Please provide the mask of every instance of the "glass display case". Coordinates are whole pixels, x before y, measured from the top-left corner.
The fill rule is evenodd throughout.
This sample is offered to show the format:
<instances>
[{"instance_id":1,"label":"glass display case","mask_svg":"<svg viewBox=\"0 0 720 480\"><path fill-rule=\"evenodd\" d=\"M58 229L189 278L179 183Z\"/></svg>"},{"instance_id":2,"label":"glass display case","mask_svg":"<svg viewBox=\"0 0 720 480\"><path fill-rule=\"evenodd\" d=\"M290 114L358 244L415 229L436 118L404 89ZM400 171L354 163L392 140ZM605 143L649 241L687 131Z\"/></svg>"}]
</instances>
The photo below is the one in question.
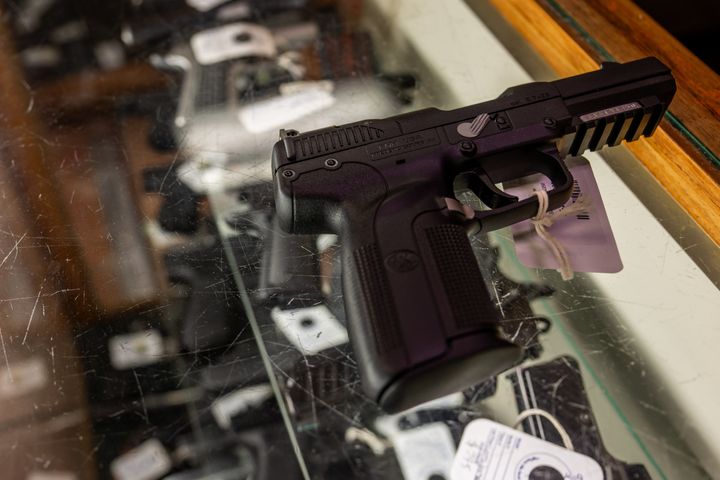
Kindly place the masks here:
<instances>
[{"instance_id":1,"label":"glass display case","mask_svg":"<svg viewBox=\"0 0 720 480\"><path fill-rule=\"evenodd\" d=\"M33 480L111 479L372 479L442 480L526 478L711 479L720 467L718 446L720 375L713 356L719 339L720 257L710 220L699 221L697 205L712 201L718 183L706 183L700 194L690 193L696 168L717 180L716 153L687 114L671 106L654 137L565 159L575 179L570 202L588 202L564 215L574 223L548 227L569 252L574 272L568 280L529 222L468 237L482 281L475 294L497 323L497 336L522 352L513 367L429 402L389 414L363 388L363 357L356 354L345 301L362 292L343 289L343 239L331 234L290 234L276 215L271 152L280 135L396 115L430 107L449 110L495 99L511 86L554 80L563 72L515 24L513 5L481 0L193 1L149 0L93 7L89 2L22 2L1 7L0 52L8 63L0 77L1 188L5 206L0 221L0 406L0 456L6 466L5 478ZM683 199L654 171L673 154L684 151L677 184L688 193ZM447 208L488 208L469 188L456 184L457 203ZM535 179L495 186L500 194L531 195ZM584 31L586 42L603 45L599 32ZM687 100L686 84L678 76L678 97ZM573 25L575 10L562 17Z\"/></svg>"}]
</instances>

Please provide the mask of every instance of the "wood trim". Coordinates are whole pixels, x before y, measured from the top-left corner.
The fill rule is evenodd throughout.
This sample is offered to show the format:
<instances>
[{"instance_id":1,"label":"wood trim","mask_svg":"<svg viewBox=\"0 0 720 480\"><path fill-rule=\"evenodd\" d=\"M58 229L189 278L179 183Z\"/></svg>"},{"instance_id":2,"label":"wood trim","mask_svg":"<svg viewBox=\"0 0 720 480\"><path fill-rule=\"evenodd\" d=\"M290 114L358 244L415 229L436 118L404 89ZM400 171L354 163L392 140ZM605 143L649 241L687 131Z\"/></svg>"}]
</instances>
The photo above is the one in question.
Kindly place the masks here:
<instances>
[{"instance_id":1,"label":"wood trim","mask_svg":"<svg viewBox=\"0 0 720 480\"><path fill-rule=\"evenodd\" d=\"M52 110L54 114L62 113L67 115L79 112L86 114L88 109L112 106L118 96L154 91L167 88L169 78L146 63L131 63L111 71L98 71L92 70L84 71L67 76L55 81L39 85L35 93L35 97L38 103L45 110Z\"/></svg>"},{"instance_id":2,"label":"wood trim","mask_svg":"<svg viewBox=\"0 0 720 480\"><path fill-rule=\"evenodd\" d=\"M2 141L0 168L11 172L16 190L26 203L26 207L33 220L31 237L41 239L52 263L48 264L44 276L56 279L60 293L65 289L76 293L64 296L74 321L84 321L94 315L91 303L86 301L87 279L81 256L67 223L46 157L46 152L51 142L47 140L47 132L35 109L33 100L23 79L22 71L6 19L6 12L0 4L0 58L2 65L0 72L0 137Z\"/></svg>"},{"instance_id":3,"label":"wood trim","mask_svg":"<svg viewBox=\"0 0 720 480\"><path fill-rule=\"evenodd\" d=\"M590 0L584 3L576 0L553 0L553 8L545 0L489 0L500 13L530 44L560 76L568 76L598 69L603 54L609 54L621 62L654 54L673 68L678 84L678 92L670 110L690 131L717 155L720 150L720 137L712 131L718 129L720 86L718 77L629 0ZM720 172L702 152L679 130L665 119L652 137L625 145L641 162L678 203L716 243L720 246ZM556 18L558 6L586 31L594 32L603 45L590 45L589 41L564 20ZM643 21L630 25L630 18ZM634 29L645 31L641 33L628 34ZM606 34L613 39L605 44ZM606 50L599 54L597 47Z\"/></svg>"},{"instance_id":4,"label":"wood trim","mask_svg":"<svg viewBox=\"0 0 720 480\"><path fill-rule=\"evenodd\" d=\"M671 68L678 84L678 90L670 109L675 116L706 146L717 156L720 152L720 137L715 132L720 119L720 76L711 69L630 0L541 0L545 10L553 16L579 44L588 43L586 50L595 60L610 60L627 61L651 55L659 58ZM591 32L592 42L586 40L588 36L585 32ZM571 17L571 21L563 20Z\"/></svg>"}]
</instances>

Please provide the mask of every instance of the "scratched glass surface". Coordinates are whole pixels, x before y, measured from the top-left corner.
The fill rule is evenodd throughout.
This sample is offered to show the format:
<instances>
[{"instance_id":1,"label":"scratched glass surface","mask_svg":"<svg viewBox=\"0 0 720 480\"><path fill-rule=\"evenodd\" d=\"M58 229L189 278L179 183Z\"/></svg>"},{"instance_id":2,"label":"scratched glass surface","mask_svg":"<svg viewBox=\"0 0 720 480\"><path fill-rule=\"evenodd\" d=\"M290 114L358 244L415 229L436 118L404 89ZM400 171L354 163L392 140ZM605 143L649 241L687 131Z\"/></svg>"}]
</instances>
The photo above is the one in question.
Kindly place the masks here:
<instances>
[{"instance_id":1,"label":"scratched glass surface","mask_svg":"<svg viewBox=\"0 0 720 480\"><path fill-rule=\"evenodd\" d=\"M719 337L718 251L623 147L586 156L591 164L624 266L620 273L578 273L566 283L556 271L523 266L509 230L473 236L470 242L499 319L501 336L526 348L523 363L481 384L398 415L388 415L362 393L357 360L348 338L341 283L340 241L332 236L290 236L275 224L269 155L280 128L307 130L435 106L448 109L492 99L509 86L553 76L485 1L334 0L320 1L136 0L105 2L50 0L15 0L0 4L0 193L0 455L3 479L35 480L138 479L447 479L465 427L476 419L489 419L555 444L568 446L600 463L605 479L707 479L720 469L714 433L720 430L718 372L713 356ZM460 201L481 208L470 192L457 192ZM464 467L481 460L468 456L458 459ZM529 414L538 410L550 411L551 420Z\"/></svg>"}]
</instances>

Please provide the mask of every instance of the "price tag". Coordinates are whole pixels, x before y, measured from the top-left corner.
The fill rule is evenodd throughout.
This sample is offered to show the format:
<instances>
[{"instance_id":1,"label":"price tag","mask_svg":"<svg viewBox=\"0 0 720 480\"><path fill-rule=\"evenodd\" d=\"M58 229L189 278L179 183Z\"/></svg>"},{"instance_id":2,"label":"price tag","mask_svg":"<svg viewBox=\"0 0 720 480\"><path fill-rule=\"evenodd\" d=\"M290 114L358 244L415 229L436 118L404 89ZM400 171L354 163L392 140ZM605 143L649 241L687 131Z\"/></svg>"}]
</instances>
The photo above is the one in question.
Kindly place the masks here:
<instances>
[{"instance_id":1,"label":"price tag","mask_svg":"<svg viewBox=\"0 0 720 480\"><path fill-rule=\"evenodd\" d=\"M537 478L554 478L570 480L604 480L604 475L601 467L594 459L566 449L498 423L485 419L479 419L468 424L463 434L457 453L453 462L450 476L450 480L504 479L530 480Z\"/></svg>"},{"instance_id":2,"label":"price tag","mask_svg":"<svg viewBox=\"0 0 720 480\"><path fill-rule=\"evenodd\" d=\"M191 36L190 43L194 57L202 65L208 65L228 60L251 57L274 58L277 52L274 39L270 31L266 28L258 25L246 23L236 23L203 31Z\"/></svg>"},{"instance_id":3,"label":"price tag","mask_svg":"<svg viewBox=\"0 0 720 480\"><path fill-rule=\"evenodd\" d=\"M455 452L455 445L448 427L442 423L432 423L414 429L397 431L391 438L403 475L404 480L425 480L437 478L449 478Z\"/></svg>"},{"instance_id":4,"label":"price tag","mask_svg":"<svg viewBox=\"0 0 720 480\"><path fill-rule=\"evenodd\" d=\"M308 355L314 355L323 350L344 344L348 342L348 334L346 329L335 317L325 305L319 305L314 307L285 310L275 307L271 312L272 319L288 340L302 352Z\"/></svg>"},{"instance_id":5,"label":"price tag","mask_svg":"<svg viewBox=\"0 0 720 480\"><path fill-rule=\"evenodd\" d=\"M49 378L49 373L45 363L41 357L31 357L26 359L10 363L5 367L0 370L0 399L15 398L29 394L42 389L48 384Z\"/></svg>"},{"instance_id":6,"label":"price tag","mask_svg":"<svg viewBox=\"0 0 720 480\"><path fill-rule=\"evenodd\" d=\"M581 156L567 160L567 164L575 180L571 197L567 205L576 202L581 194L588 202L588 210L560 218L548 228L548 232L562 244L568 255L573 271L586 272L615 273L622 270L622 262L603 203L600 192L589 162ZM525 266L533 268L556 269L560 266L558 261L543 240L536 234L530 221L524 221L512 226L515 248L519 259ZM520 185L505 186L505 192L525 199L533 194L533 190L540 189L550 190L553 186L546 177L534 179L530 177ZM560 212L562 208L555 211Z\"/></svg>"},{"instance_id":7,"label":"price tag","mask_svg":"<svg viewBox=\"0 0 720 480\"><path fill-rule=\"evenodd\" d=\"M152 364L161 360L165 352L163 339L159 331L153 329L140 332L115 336L109 340L109 348L110 360L113 367L118 370L122 370L140 367Z\"/></svg>"},{"instance_id":8,"label":"price tag","mask_svg":"<svg viewBox=\"0 0 720 480\"><path fill-rule=\"evenodd\" d=\"M200 12L205 12L210 10L228 1L229 0L186 0L187 5L191 7Z\"/></svg>"},{"instance_id":9,"label":"price tag","mask_svg":"<svg viewBox=\"0 0 720 480\"><path fill-rule=\"evenodd\" d=\"M275 130L282 127L287 126L300 119L311 114L331 107L335 102L335 96L324 88L306 88L295 92L256 102L241 109L239 113L239 118L242 124L251 133L262 133Z\"/></svg>"},{"instance_id":10,"label":"price tag","mask_svg":"<svg viewBox=\"0 0 720 480\"><path fill-rule=\"evenodd\" d=\"M231 2L218 10L217 17L219 20L228 21L251 18L252 12L250 7L247 3L237 2Z\"/></svg>"},{"instance_id":11,"label":"price tag","mask_svg":"<svg viewBox=\"0 0 720 480\"><path fill-rule=\"evenodd\" d=\"M161 442L156 439L149 439L137 447L130 451L113 460L110 466L111 472L115 480L156 480L167 474L172 469L172 464L168 454Z\"/></svg>"},{"instance_id":12,"label":"price tag","mask_svg":"<svg viewBox=\"0 0 720 480\"><path fill-rule=\"evenodd\" d=\"M378 417L375 421L375 429L393 444L405 480L447 479L455 452L455 444L448 426L439 422L429 423L412 429L402 430L400 424L401 419L427 409L450 409L456 407L463 402L463 393L457 392L452 394L430 401L397 414Z\"/></svg>"},{"instance_id":13,"label":"price tag","mask_svg":"<svg viewBox=\"0 0 720 480\"><path fill-rule=\"evenodd\" d=\"M273 394L270 384L262 384L237 390L216 400L211 407L211 411L218 425L225 430L231 428L231 421L232 417L245 412L252 408L258 407Z\"/></svg>"}]
</instances>

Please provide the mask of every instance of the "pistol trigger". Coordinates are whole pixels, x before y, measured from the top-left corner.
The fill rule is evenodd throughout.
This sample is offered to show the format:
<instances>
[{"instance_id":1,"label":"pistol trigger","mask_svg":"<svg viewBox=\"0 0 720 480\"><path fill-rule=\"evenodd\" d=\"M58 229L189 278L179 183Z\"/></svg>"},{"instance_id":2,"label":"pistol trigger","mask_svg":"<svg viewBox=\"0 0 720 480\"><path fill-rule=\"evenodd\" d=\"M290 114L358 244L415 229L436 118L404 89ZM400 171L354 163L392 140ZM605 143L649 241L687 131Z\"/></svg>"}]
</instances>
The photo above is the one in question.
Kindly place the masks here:
<instances>
[{"instance_id":1,"label":"pistol trigger","mask_svg":"<svg viewBox=\"0 0 720 480\"><path fill-rule=\"evenodd\" d=\"M469 187L480 199L484 204L493 209L509 205L518 201L518 197L506 193L498 188L488 174L483 171L478 169L473 172L475 181L469 182Z\"/></svg>"}]
</instances>

